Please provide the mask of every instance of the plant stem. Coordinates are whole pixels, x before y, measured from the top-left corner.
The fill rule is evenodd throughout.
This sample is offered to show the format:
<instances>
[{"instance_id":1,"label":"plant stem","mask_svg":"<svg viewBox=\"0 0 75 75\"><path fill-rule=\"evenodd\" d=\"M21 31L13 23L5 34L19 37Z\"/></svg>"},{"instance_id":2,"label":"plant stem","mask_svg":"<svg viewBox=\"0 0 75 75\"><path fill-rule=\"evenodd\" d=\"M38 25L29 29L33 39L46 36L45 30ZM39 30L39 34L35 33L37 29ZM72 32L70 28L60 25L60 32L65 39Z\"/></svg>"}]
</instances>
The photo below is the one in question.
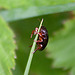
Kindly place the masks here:
<instances>
[{"instance_id":1,"label":"plant stem","mask_svg":"<svg viewBox=\"0 0 75 75\"><path fill-rule=\"evenodd\" d=\"M28 75L31 63L33 56L34 53L31 52L34 52L35 48L36 42L33 42L33 43L30 53L26 67L24 74L24 75ZM42 20L39 27L38 32L39 32L43 22L43 18ZM38 33L35 38L35 41L37 41L38 35Z\"/></svg>"}]
</instances>

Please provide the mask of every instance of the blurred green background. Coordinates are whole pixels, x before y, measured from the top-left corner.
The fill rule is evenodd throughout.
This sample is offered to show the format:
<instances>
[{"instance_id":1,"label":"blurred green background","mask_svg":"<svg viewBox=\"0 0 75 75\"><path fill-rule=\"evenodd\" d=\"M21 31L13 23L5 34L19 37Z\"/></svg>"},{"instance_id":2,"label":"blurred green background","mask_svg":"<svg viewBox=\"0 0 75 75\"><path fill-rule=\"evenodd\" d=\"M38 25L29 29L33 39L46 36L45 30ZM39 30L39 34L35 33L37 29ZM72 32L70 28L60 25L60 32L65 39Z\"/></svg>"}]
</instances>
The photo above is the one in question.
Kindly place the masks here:
<instances>
[{"instance_id":1,"label":"blurred green background","mask_svg":"<svg viewBox=\"0 0 75 75\"><path fill-rule=\"evenodd\" d=\"M34 35L32 39L30 39L31 32L36 28L34 27L39 27L40 23L39 20L41 21L42 17L44 20L43 25L47 28L49 36L49 41L47 47L42 51L37 51L34 55L31 65L29 75L75 75L75 25L74 12L75 8L75 4L74 0L65 0L67 1L59 0L37 0L36 1L32 0L26 1L28 0L9 0L3 1L5 0L0 0L0 75L24 75L25 68L26 66L29 55L29 53L31 48L29 47L33 42L35 36Z\"/></svg>"}]
</instances>

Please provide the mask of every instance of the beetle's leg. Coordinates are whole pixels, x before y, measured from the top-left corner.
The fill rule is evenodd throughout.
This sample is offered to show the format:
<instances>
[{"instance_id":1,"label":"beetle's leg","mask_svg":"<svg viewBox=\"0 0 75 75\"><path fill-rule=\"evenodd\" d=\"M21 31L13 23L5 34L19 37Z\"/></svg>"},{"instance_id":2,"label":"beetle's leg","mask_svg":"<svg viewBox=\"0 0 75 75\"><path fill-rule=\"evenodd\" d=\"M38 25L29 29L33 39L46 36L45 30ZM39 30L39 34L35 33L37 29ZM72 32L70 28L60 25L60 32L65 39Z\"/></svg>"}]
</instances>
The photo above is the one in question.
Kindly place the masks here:
<instances>
[{"instance_id":1,"label":"beetle's leg","mask_svg":"<svg viewBox=\"0 0 75 75\"><path fill-rule=\"evenodd\" d=\"M37 48L37 49L36 48L34 52L31 53L34 53L38 50L41 49L42 45L43 44L39 44Z\"/></svg>"},{"instance_id":2,"label":"beetle's leg","mask_svg":"<svg viewBox=\"0 0 75 75\"><path fill-rule=\"evenodd\" d=\"M41 36L43 35L39 32L36 33L40 36Z\"/></svg>"},{"instance_id":3,"label":"beetle's leg","mask_svg":"<svg viewBox=\"0 0 75 75\"><path fill-rule=\"evenodd\" d=\"M30 38L32 38L33 34L36 35L38 31L38 28L36 26L35 30L33 30Z\"/></svg>"},{"instance_id":4,"label":"beetle's leg","mask_svg":"<svg viewBox=\"0 0 75 75\"><path fill-rule=\"evenodd\" d=\"M36 26L34 34L35 36L38 32L38 28Z\"/></svg>"},{"instance_id":5,"label":"beetle's leg","mask_svg":"<svg viewBox=\"0 0 75 75\"><path fill-rule=\"evenodd\" d=\"M38 43L39 42L43 42L43 40L40 36L39 39L40 40L35 41L35 40L34 38L34 42Z\"/></svg>"},{"instance_id":6,"label":"beetle's leg","mask_svg":"<svg viewBox=\"0 0 75 75\"><path fill-rule=\"evenodd\" d=\"M41 32L37 32L37 33L42 39L44 37Z\"/></svg>"},{"instance_id":7,"label":"beetle's leg","mask_svg":"<svg viewBox=\"0 0 75 75\"><path fill-rule=\"evenodd\" d=\"M35 30L33 30L30 38L32 38L33 34L34 34Z\"/></svg>"},{"instance_id":8,"label":"beetle's leg","mask_svg":"<svg viewBox=\"0 0 75 75\"><path fill-rule=\"evenodd\" d=\"M31 53L35 53L39 48L38 46L38 48L34 50L35 51Z\"/></svg>"}]
</instances>

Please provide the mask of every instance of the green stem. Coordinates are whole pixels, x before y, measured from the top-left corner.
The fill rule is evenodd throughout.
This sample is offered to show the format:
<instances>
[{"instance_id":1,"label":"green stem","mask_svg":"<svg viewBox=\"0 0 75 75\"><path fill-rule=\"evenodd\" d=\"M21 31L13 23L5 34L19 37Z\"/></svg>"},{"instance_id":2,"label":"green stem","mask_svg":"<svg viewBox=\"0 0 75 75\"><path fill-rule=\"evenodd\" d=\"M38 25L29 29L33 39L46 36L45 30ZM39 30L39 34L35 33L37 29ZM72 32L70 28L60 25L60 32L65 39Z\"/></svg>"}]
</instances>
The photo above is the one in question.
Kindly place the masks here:
<instances>
[{"instance_id":1,"label":"green stem","mask_svg":"<svg viewBox=\"0 0 75 75\"><path fill-rule=\"evenodd\" d=\"M34 53L31 52L34 52L35 48L36 42L33 42L33 43L30 53L26 67L24 74L24 75L28 75L31 63L33 56ZM39 27L38 32L39 32L43 22L43 18L42 20ZM38 35L38 33L35 38L35 41L37 41Z\"/></svg>"}]
</instances>

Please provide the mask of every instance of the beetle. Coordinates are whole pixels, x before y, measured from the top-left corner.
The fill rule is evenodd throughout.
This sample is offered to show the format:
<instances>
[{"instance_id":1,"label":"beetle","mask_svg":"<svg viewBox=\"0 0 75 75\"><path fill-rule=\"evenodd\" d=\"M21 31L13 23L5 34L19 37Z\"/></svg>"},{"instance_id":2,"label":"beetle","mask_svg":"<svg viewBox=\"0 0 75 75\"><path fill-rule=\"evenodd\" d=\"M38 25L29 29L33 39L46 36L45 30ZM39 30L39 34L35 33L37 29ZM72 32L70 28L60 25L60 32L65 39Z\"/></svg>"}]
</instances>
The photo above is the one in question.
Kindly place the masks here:
<instances>
[{"instance_id":1,"label":"beetle","mask_svg":"<svg viewBox=\"0 0 75 75\"><path fill-rule=\"evenodd\" d=\"M35 53L38 49L40 51L44 50L47 45L48 41L48 32L46 28L47 27L41 26L40 31L38 33L38 28L36 26L35 30L33 30L30 38L32 38L33 34L35 35L38 34L38 38L36 42L34 39L34 43L35 41L37 45L37 49L34 49L36 50L32 53Z\"/></svg>"}]
</instances>

